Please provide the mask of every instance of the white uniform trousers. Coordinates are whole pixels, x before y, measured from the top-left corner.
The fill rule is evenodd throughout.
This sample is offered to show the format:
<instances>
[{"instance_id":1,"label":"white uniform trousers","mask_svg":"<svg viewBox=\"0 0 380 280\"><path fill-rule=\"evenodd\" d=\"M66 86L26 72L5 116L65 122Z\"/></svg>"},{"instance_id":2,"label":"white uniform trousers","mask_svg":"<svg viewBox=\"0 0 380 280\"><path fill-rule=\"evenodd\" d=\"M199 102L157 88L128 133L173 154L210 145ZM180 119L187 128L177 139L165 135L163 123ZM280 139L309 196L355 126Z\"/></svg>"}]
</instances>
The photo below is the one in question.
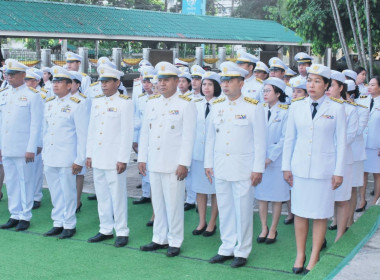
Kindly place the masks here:
<instances>
[{"instance_id":1,"label":"white uniform trousers","mask_svg":"<svg viewBox=\"0 0 380 280\"><path fill-rule=\"evenodd\" d=\"M146 173L146 176L142 176L142 196L145 197L150 198L151 196L151 189L149 175L149 171L147 169Z\"/></svg>"},{"instance_id":2,"label":"white uniform trousers","mask_svg":"<svg viewBox=\"0 0 380 280\"><path fill-rule=\"evenodd\" d=\"M196 200L196 191L195 193L192 189L192 182L191 169L188 174L188 175L185 180L186 192L186 198L185 202L191 204L195 204Z\"/></svg>"},{"instance_id":3,"label":"white uniform trousers","mask_svg":"<svg viewBox=\"0 0 380 280\"><path fill-rule=\"evenodd\" d=\"M152 241L159 244L168 244L172 247L181 247L184 237L184 211L183 200L185 193L185 180L181 181L177 180L177 175L175 173L168 173L150 172L150 177L153 209L155 214L155 218L153 228L153 237Z\"/></svg>"},{"instance_id":4,"label":"white uniform trousers","mask_svg":"<svg viewBox=\"0 0 380 280\"><path fill-rule=\"evenodd\" d=\"M215 178L215 185L218 204L220 227L220 231L222 244L219 248L218 255L247 258L252 250L253 227L253 213L254 187L252 187L250 180L238 181L227 181Z\"/></svg>"},{"instance_id":5,"label":"white uniform trousers","mask_svg":"<svg viewBox=\"0 0 380 280\"><path fill-rule=\"evenodd\" d=\"M37 155L36 154L34 163L35 167L35 170L33 175L34 177L35 192L34 195L34 201L41 201L43 197L42 188L43 190L43 163L41 153Z\"/></svg>"},{"instance_id":6,"label":"white uniform trousers","mask_svg":"<svg viewBox=\"0 0 380 280\"><path fill-rule=\"evenodd\" d=\"M76 218L75 213L77 205L76 180L76 175L72 174L72 167L53 167L45 165L44 169L46 178L50 193L53 206L51 217L52 218L54 227L63 227L66 229L74 229L76 226Z\"/></svg>"},{"instance_id":7,"label":"white uniform trousers","mask_svg":"<svg viewBox=\"0 0 380 280\"><path fill-rule=\"evenodd\" d=\"M127 224L128 220L127 197L127 172L125 171L118 175L116 169L112 169L108 170L93 168L93 172L94 182L98 205L98 211L100 223L100 234L109 235L113 234L113 230L114 228L117 236L129 236L129 229Z\"/></svg>"},{"instance_id":8,"label":"white uniform trousers","mask_svg":"<svg viewBox=\"0 0 380 280\"><path fill-rule=\"evenodd\" d=\"M26 163L24 157L3 157L3 162L4 172L6 175L5 179L6 183L8 199L8 208L12 219L30 221L32 217L32 212L34 193L35 190L33 178L34 164L32 163Z\"/></svg>"}]
</instances>

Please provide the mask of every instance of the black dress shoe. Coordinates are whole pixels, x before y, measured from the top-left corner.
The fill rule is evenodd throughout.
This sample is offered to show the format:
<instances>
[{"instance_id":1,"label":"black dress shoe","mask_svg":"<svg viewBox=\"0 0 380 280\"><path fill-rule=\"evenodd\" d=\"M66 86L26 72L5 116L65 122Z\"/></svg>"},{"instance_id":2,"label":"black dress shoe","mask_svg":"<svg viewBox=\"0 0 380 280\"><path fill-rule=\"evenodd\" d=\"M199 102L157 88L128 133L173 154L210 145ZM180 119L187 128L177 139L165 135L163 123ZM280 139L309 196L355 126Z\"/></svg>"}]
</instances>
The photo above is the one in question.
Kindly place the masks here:
<instances>
[{"instance_id":1,"label":"black dress shoe","mask_svg":"<svg viewBox=\"0 0 380 280\"><path fill-rule=\"evenodd\" d=\"M337 230L337 225L331 225L327 228L330 230Z\"/></svg>"},{"instance_id":2,"label":"black dress shoe","mask_svg":"<svg viewBox=\"0 0 380 280\"><path fill-rule=\"evenodd\" d=\"M228 260L234 258L234 256L226 256L217 254L216 256L212 257L209 261L209 263L213 263L211 264L218 263L223 263Z\"/></svg>"},{"instance_id":3,"label":"black dress shoe","mask_svg":"<svg viewBox=\"0 0 380 280\"><path fill-rule=\"evenodd\" d=\"M47 236L54 236L59 234L63 231L63 227L53 227L53 228L44 234L42 235L46 237Z\"/></svg>"},{"instance_id":4,"label":"black dress shoe","mask_svg":"<svg viewBox=\"0 0 380 280\"><path fill-rule=\"evenodd\" d=\"M81 209L82 205L82 203L81 201L78 207L77 206L75 213L79 213Z\"/></svg>"},{"instance_id":5,"label":"black dress shoe","mask_svg":"<svg viewBox=\"0 0 380 280\"><path fill-rule=\"evenodd\" d=\"M215 234L217 227L215 226L213 230L211 232L207 231L204 231L203 234L204 237L209 237Z\"/></svg>"},{"instance_id":6,"label":"black dress shoe","mask_svg":"<svg viewBox=\"0 0 380 280\"><path fill-rule=\"evenodd\" d=\"M62 233L59 235L59 239L65 239L70 238L76 233L76 229L75 228L73 229L63 229Z\"/></svg>"},{"instance_id":7,"label":"black dress shoe","mask_svg":"<svg viewBox=\"0 0 380 280\"><path fill-rule=\"evenodd\" d=\"M187 211L195 208L196 207L195 204L185 203L184 206L184 211Z\"/></svg>"},{"instance_id":8,"label":"black dress shoe","mask_svg":"<svg viewBox=\"0 0 380 280\"><path fill-rule=\"evenodd\" d=\"M367 205L367 201L366 201L363 207L356 209L355 212L363 212L365 209Z\"/></svg>"},{"instance_id":9,"label":"black dress shoe","mask_svg":"<svg viewBox=\"0 0 380 280\"><path fill-rule=\"evenodd\" d=\"M39 201L34 201L33 204L32 210L33 208L33 210L36 209L40 208L41 204L41 202Z\"/></svg>"},{"instance_id":10,"label":"black dress shoe","mask_svg":"<svg viewBox=\"0 0 380 280\"><path fill-rule=\"evenodd\" d=\"M0 193L0 201L1 201L3 197L3 193L1 191Z\"/></svg>"},{"instance_id":11,"label":"black dress shoe","mask_svg":"<svg viewBox=\"0 0 380 280\"><path fill-rule=\"evenodd\" d=\"M109 235L106 235L99 233L93 237L88 239L88 242L91 243L100 242L108 239L112 239L113 238L113 234Z\"/></svg>"},{"instance_id":12,"label":"black dress shoe","mask_svg":"<svg viewBox=\"0 0 380 280\"><path fill-rule=\"evenodd\" d=\"M275 243L277 238L278 233L276 230L275 237L273 238L266 238L265 241L266 244L271 244Z\"/></svg>"},{"instance_id":13,"label":"black dress shoe","mask_svg":"<svg viewBox=\"0 0 380 280\"><path fill-rule=\"evenodd\" d=\"M15 229L17 230L15 231L23 231L28 229L30 225L30 222L29 221L21 220L20 220Z\"/></svg>"},{"instance_id":14,"label":"black dress shoe","mask_svg":"<svg viewBox=\"0 0 380 280\"><path fill-rule=\"evenodd\" d=\"M373 189L370 193L371 196L374 196L375 192Z\"/></svg>"},{"instance_id":15,"label":"black dress shoe","mask_svg":"<svg viewBox=\"0 0 380 280\"><path fill-rule=\"evenodd\" d=\"M89 200L97 200L97 198L95 194L94 195L90 195L86 198Z\"/></svg>"},{"instance_id":16,"label":"black dress shoe","mask_svg":"<svg viewBox=\"0 0 380 280\"><path fill-rule=\"evenodd\" d=\"M136 204L134 205L139 204L149 203L151 202L151 198L145 197L143 196L138 200L133 201L133 204Z\"/></svg>"},{"instance_id":17,"label":"black dress shoe","mask_svg":"<svg viewBox=\"0 0 380 280\"><path fill-rule=\"evenodd\" d=\"M231 267L234 268L236 268L241 267L246 265L247 259L245 258L239 257L235 257L231 263Z\"/></svg>"},{"instance_id":18,"label":"black dress shoe","mask_svg":"<svg viewBox=\"0 0 380 280\"><path fill-rule=\"evenodd\" d=\"M140 250L143 251L154 251L160 249L164 249L168 248L168 244L160 244L153 242L150 243L146 245L140 246Z\"/></svg>"},{"instance_id":19,"label":"black dress shoe","mask_svg":"<svg viewBox=\"0 0 380 280\"><path fill-rule=\"evenodd\" d=\"M141 189L142 187L141 183L140 185L136 186L137 189Z\"/></svg>"},{"instance_id":20,"label":"black dress shoe","mask_svg":"<svg viewBox=\"0 0 380 280\"><path fill-rule=\"evenodd\" d=\"M7 223L0 226L1 229L7 229L12 228L17 226L19 222L19 220L14 219L10 218Z\"/></svg>"},{"instance_id":21,"label":"black dress shoe","mask_svg":"<svg viewBox=\"0 0 380 280\"><path fill-rule=\"evenodd\" d=\"M115 247L123 247L127 245L128 241L128 236L117 236L117 237L114 244Z\"/></svg>"},{"instance_id":22,"label":"black dress shoe","mask_svg":"<svg viewBox=\"0 0 380 280\"><path fill-rule=\"evenodd\" d=\"M150 221L146 223L147 228L148 227L152 227L154 225L154 221L151 221L150 219Z\"/></svg>"},{"instance_id":23,"label":"black dress shoe","mask_svg":"<svg viewBox=\"0 0 380 280\"><path fill-rule=\"evenodd\" d=\"M267 226L267 232L266 236L262 237L258 236L257 239L257 243L264 243L269 233L269 229Z\"/></svg>"},{"instance_id":24,"label":"black dress shoe","mask_svg":"<svg viewBox=\"0 0 380 280\"><path fill-rule=\"evenodd\" d=\"M173 247L169 246L167 251L166 256L170 257L174 257L179 255L180 251L180 248L176 247Z\"/></svg>"},{"instance_id":25,"label":"black dress shoe","mask_svg":"<svg viewBox=\"0 0 380 280\"><path fill-rule=\"evenodd\" d=\"M294 274L299 274L303 272L304 272L304 267L306 260L306 255L303 263L303 266L301 267L293 267L292 271L293 271Z\"/></svg>"},{"instance_id":26,"label":"black dress shoe","mask_svg":"<svg viewBox=\"0 0 380 280\"><path fill-rule=\"evenodd\" d=\"M196 229L192 231L192 234L195 235L200 235L206 230L207 226L207 223L204 227L199 230Z\"/></svg>"},{"instance_id":27,"label":"black dress shoe","mask_svg":"<svg viewBox=\"0 0 380 280\"><path fill-rule=\"evenodd\" d=\"M294 216L293 218L287 219L284 220L284 224L287 225L295 223L294 222Z\"/></svg>"}]
</instances>

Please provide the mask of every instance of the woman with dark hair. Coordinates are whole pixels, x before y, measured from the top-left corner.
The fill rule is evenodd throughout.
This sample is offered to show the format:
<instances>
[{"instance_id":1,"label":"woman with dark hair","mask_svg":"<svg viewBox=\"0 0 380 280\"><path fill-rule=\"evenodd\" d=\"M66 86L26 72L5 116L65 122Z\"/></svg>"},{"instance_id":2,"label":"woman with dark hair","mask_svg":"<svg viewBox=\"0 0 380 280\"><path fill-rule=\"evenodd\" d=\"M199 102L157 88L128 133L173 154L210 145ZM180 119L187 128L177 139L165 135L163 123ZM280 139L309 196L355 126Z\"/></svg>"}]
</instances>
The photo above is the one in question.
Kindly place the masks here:
<instances>
[{"instance_id":1,"label":"woman with dark hair","mask_svg":"<svg viewBox=\"0 0 380 280\"><path fill-rule=\"evenodd\" d=\"M364 196L367 184L368 178L368 173L373 173L374 179L374 187L375 191L373 201L374 205L380 196L380 76L376 76L371 79L369 83L368 90L369 96L363 95L358 100L361 104L370 108L369 118L368 125L364 133L365 142L366 146L366 152L367 158L364 164L364 186L360 189L361 195L361 207L355 211L359 212L359 210L363 211L367 203Z\"/></svg>"},{"instance_id":2,"label":"woman with dark hair","mask_svg":"<svg viewBox=\"0 0 380 280\"><path fill-rule=\"evenodd\" d=\"M182 93L180 94L188 96L191 95L192 86L191 85L192 78L190 73L188 72L183 72L179 75L179 79L178 90Z\"/></svg>"},{"instance_id":3,"label":"woman with dark hair","mask_svg":"<svg viewBox=\"0 0 380 280\"><path fill-rule=\"evenodd\" d=\"M346 121L347 125L346 132L345 167L344 174L344 180L341 186L335 190L335 203L334 220L328 228L331 230L337 229L337 233L335 241L336 242L342 237L346 230L349 217L350 200L352 191L352 167L354 162L353 157L352 143L354 142L358 127L358 116L356 106L356 104L351 102L344 102L344 106L346 115ZM345 77L343 73L336 71L332 71L331 78L331 84L326 93L327 96L341 100L347 100L347 85L345 82Z\"/></svg>"},{"instance_id":4,"label":"woman with dark hair","mask_svg":"<svg viewBox=\"0 0 380 280\"><path fill-rule=\"evenodd\" d=\"M191 188L196 194L197 206L198 204L199 221L198 226L192 232L193 235L202 235L206 237L212 236L216 231L216 223L218 212L215 187L214 182L211 184L206 176L204 169L204 154L206 134L208 123L208 116L212 109L213 103L217 97L221 95L220 78L218 74L214 72L208 71L203 74L202 78L201 93L202 97L194 99L197 109L197 125L196 138L193 151L193 156L191 166ZM211 215L208 225L206 220L207 204L207 199L208 195L211 195Z\"/></svg>"},{"instance_id":5,"label":"woman with dark hair","mask_svg":"<svg viewBox=\"0 0 380 280\"><path fill-rule=\"evenodd\" d=\"M52 89L52 85L51 80L52 82L53 76L51 70L49 67L44 67L43 69L42 67L43 75L42 79L44 84L43 88L48 91L47 96L51 96L53 94Z\"/></svg>"},{"instance_id":6,"label":"woman with dark hair","mask_svg":"<svg viewBox=\"0 0 380 280\"><path fill-rule=\"evenodd\" d=\"M368 95L368 85L365 85L364 83L366 79L366 77L367 71L362 67L360 66L356 68L355 71L357 73L356 84L359 87L360 95Z\"/></svg>"},{"instance_id":7,"label":"woman with dark hair","mask_svg":"<svg viewBox=\"0 0 380 280\"><path fill-rule=\"evenodd\" d=\"M364 160L366 159L365 146L363 135L363 130L367 127L369 115L369 108L363 105L354 102L359 96L359 91L354 81L350 80L346 80L345 82L347 85L347 92L346 94L348 102L353 102L352 104L356 105L357 112L358 116L358 127L354 142L352 144L353 157L352 176L352 190L350 204L349 217L347 227L349 227L353 224L354 220L354 215L356 207L357 201L357 188L361 188L363 186L364 178ZM365 201L365 197L363 197L363 201Z\"/></svg>"},{"instance_id":8,"label":"woman with dark hair","mask_svg":"<svg viewBox=\"0 0 380 280\"><path fill-rule=\"evenodd\" d=\"M289 111L284 143L282 167L285 179L292 188L291 192L292 212L295 216L294 221L297 250L297 254L292 272L298 274L303 272L306 259L306 244L309 227L309 219L313 219L312 250L311 255L307 266L306 273L314 267L320 258L320 250L326 246L325 237L328 219L334 215L334 190L342 184L343 180L345 160L344 160L346 145L346 118L343 101L326 97L325 93L330 84L331 71L328 67L318 64L314 64L307 68L307 91L310 96L292 103Z\"/></svg>"},{"instance_id":9,"label":"woman with dark hair","mask_svg":"<svg viewBox=\"0 0 380 280\"><path fill-rule=\"evenodd\" d=\"M283 177L281 170L282 154L288 111L289 106L281 103L285 102L286 97L285 92L286 85L284 81L278 78L271 77L264 81L264 106L267 128L267 146L265 166L265 172L262 181L255 189L255 197L259 202L259 209L261 224L261 232L257 238L257 242L269 244L276 242L277 236L277 227L281 214L282 202L290 200L289 188ZM267 225L268 207L268 202L272 202L272 221L270 230Z\"/></svg>"}]
</instances>

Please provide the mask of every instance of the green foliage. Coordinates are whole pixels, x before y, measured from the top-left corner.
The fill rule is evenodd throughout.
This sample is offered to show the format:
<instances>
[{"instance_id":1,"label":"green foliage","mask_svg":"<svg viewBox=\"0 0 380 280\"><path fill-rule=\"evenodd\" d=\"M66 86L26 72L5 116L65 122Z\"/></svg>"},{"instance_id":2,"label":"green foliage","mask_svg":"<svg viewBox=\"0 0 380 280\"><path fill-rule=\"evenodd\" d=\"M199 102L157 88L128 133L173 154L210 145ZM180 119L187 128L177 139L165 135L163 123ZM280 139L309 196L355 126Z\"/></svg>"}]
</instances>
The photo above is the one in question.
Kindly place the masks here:
<instances>
[{"instance_id":1,"label":"green foliage","mask_svg":"<svg viewBox=\"0 0 380 280\"><path fill-rule=\"evenodd\" d=\"M240 0L240 4L236 7L232 14L233 17L251 18L260 19L266 19L271 13L271 12L269 7L276 7L277 5L278 0L268 0L264 1L260 0Z\"/></svg>"}]
</instances>

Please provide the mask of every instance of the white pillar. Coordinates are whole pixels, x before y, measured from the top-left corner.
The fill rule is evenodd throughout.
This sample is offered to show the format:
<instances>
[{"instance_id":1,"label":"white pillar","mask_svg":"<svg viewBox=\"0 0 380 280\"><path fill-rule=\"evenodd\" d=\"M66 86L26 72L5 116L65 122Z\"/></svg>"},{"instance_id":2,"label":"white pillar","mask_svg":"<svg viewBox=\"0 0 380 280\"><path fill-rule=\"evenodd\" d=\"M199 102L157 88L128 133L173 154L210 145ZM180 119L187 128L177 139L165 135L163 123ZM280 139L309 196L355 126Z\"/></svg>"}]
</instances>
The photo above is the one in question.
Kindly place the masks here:
<instances>
[{"instance_id":1,"label":"white pillar","mask_svg":"<svg viewBox=\"0 0 380 280\"><path fill-rule=\"evenodd\" d=\"M88 73L89 64L88 55L88 48L86 47L81 47L79 48L78 49L78 53L82 58L82 62L81 62L79 71L83 73Z\"/></svg>"},{"instance_id":2,"label":"white pillar","mask_svg":"<svg viewBox=\"0 0 380 280\"><path fill-rule=\"evenodd\" d=\"M41 49L41 67L51 67L51 49Z\"/></svg>"},{"instance_id":3,"label":"white pillar","mask_svg":"<svg viewBox=\"0 0 380 280\"><path fill-rule=\"evenodd\" d=\"M112 55L113 63L115 63L115 66L116 64L118 70L121 70L122 53L122 49L120 48L112 48Z\"/></svg>"}]
</instances>

